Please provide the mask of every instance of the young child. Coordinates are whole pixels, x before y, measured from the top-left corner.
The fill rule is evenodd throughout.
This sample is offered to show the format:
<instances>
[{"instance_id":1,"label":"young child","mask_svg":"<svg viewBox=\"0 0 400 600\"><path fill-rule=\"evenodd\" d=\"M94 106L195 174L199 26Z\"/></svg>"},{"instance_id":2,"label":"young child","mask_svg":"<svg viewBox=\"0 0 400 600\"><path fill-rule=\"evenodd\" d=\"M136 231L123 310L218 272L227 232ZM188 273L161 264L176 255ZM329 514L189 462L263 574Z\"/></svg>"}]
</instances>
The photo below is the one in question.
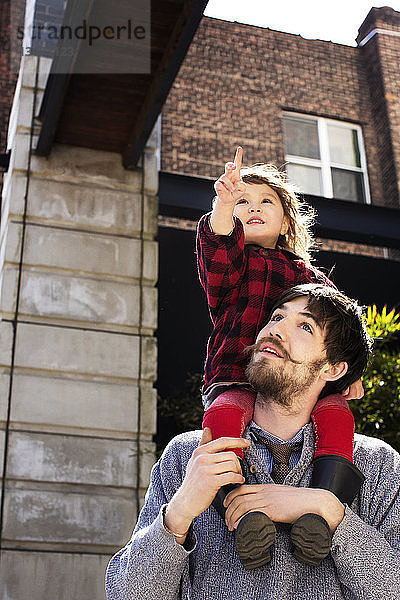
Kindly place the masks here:
<instances>
[{"instance_id":1,"label":"young child","mask_svg":"<svg viewBox=\"0 0 400 600\"><path fill-rule=\"evenodd\" d=\"M198 268L201 283L206 293L213 326L213 331L208 343L203 392L205 408L203 427L210 428L213 439L224 436L241 437L253 414L255 395L246 380L245 371L247 360L245 349L253 343L272 307L283 291L301 283L322 283L334 286L324 275L310 264L312 210L301 202L284 174L271 165L262 164L241 168L242 150L239 146L233 163L227 163L223 174L215 184L216 195L211 213L203 216L198 224L197 243ZM324 398L317 403L311 415L316 437L312 487L328 488L343 502L350 504L362 486L363 476L353 463L354 418L343 395L336 394ZM236 532L236 546L243 565L248 569L265 564L270 558L269 548L274 540L275 530L264 513L250 513L243 517ZM331 536L328 524L319 515L302 516L293 526L291 536L295 548L294 555L305 564L316 565L330 552ZM221 489L214 502L215 508L224 516L223 500L231 488ZM352 397L362 397L361 381L351 386ZM243 459L242 451L237 449L237 455Z\"/></svg>"}]
</instances>

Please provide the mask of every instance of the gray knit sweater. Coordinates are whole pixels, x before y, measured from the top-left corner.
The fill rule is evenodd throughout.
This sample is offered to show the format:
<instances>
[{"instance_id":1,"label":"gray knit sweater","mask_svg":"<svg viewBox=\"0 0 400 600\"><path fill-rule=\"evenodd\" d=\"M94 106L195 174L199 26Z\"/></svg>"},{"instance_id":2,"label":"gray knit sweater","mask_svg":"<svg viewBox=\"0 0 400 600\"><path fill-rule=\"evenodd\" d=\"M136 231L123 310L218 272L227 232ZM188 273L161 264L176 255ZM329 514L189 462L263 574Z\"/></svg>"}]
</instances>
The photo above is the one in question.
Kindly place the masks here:
<instances>
[{"instance_id":1,"label":"gray knit sweater","mask_svg":"<svg viewBox=\"0 0 400 600\"><path fill-rule=\"evenodd\" d=\"M106 586L108 600L176 600L181 599L202 600L350 600L400 600L400 456L388 445L378 440L359 435L355 435L355 463L367 477L362 490L350 508L346 506L345 517L335 532L330 555L317 567L306 566L293 559L288 531L278 527L271 563L248 572L243 568L236 553L233 534L228 531L223 521L212 506L195 520L184 547L176 543L175 538L163 528L162 509L181 484L187 463L201 436L201 432L193 432L176 437L170 442L159 462L154 466L145 504L131 539L128 544L113 557L108 567ZM312 426L305 427L303 448L300 460L284 481L286 485L309 486L314 444ZM273 483L270 477L265 471L260 457L250 448L246 456L246 476L249 483ZM258 470L254 475L249 472L250 464Z\"/></svg>"}]
</instances>

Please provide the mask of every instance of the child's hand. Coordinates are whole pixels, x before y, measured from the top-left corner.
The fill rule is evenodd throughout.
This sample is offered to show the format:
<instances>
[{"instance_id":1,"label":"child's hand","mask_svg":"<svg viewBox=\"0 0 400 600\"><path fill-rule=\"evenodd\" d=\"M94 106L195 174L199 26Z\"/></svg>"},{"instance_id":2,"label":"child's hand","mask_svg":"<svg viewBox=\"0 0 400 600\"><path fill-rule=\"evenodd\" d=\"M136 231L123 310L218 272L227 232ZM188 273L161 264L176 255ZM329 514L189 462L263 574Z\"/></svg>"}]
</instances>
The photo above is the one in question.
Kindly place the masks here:
<instances>
[{"instance_id":1,"label":"child's hand","mask_svg":"<svg viewBox=\"0 0 400 600\"><path fill-rule=\"evenodd\" d=\"M235 205L238 200L243 196L246 190L246 184L241 180L240 173L242 159L243 149L239 146L236 151L235 158L233 163L226 163L225 168L225 172L216 182L214 186L218 199L222 204L231 205Z\"/></svg>"},{"instance_id":2,"label":"child's hand","mask_svg":"<svg viewBox=\"0 0 400 600\"><path fill-rule=\"evenodd\" d=\"M346 399L346 400L357 399L361 399L364 395L364 390L361 379L359 379L343 391L342 394Z\"/></svg>"}]
</instances>

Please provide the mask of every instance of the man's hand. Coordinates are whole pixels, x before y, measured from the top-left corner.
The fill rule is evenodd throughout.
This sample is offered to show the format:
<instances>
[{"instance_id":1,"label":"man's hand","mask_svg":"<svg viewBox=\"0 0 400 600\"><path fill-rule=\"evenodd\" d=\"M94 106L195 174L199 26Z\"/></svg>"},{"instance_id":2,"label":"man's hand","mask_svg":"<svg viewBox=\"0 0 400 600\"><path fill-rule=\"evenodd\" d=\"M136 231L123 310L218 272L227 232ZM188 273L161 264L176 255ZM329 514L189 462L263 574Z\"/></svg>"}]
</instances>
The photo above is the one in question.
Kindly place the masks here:
<instances>
[{"instance_id":1,"label":"man's hand","mask_svg":"<svg viewBox=\"0 0 400 600\"><path fill-rule=\"evenodd\" d=\"M238 448L246 448L250 445L249 441L242 438L220 438L212 441L210 429L205 428L199 445L193 453L188 463L185 476L181 486L177 491L169 503L165 513L164 523L169 530L184 535L188 530L194 518L206 510L212 502L219 488L227 484L242 484L244 480L239 461L235 453L229 449ZM176 538L182 544L185 539L183 535Z\"/></svg>"},{"instance_id":2,"label":"man's hand","mask_svg":"<svg viewBox=\"0 0 400 600\"><path fill-rule=\"evenodd\" d=\"M225 205L235 205L238 200L244 195L246 188L246 184L241 180L240 171L241 168L243 151L241 147L238 146L233 163L230 162L225 164L225 173L215 182L214 187L219 201Z\"/></svg>"},{"instance_id":3,"label":"man's hand","mask_svg":"<svg viewBox=\"0 0 400 600\"><path fill-rule=\"evenodd\" d=\"M244 485L230 492L226 498L224 504L227 508L226 515L226 521L228 528L232 531L237 528L239 521L247 512L256 510L267 514L272 521L284 523L293 523L302 515L308 513L314 513L324 517L333 533L344 516L344 507L334 494L326 490L309 488L299 488L290 486L274 484L266 484L264 485Z\"/></svg>"}]
</instances>

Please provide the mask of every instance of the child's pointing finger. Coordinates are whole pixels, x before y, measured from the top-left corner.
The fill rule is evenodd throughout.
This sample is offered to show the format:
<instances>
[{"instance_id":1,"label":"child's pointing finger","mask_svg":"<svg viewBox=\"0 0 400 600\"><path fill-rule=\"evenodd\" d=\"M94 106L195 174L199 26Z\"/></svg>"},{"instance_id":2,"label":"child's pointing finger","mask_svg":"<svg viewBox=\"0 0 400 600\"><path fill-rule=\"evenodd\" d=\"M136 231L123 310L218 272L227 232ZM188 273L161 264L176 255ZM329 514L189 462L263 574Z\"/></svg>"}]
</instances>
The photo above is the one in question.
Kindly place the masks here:
<instances>
[{"instance_id":1,"label":"child's pointing finger","mask_svg":"<svg viewBox=\"0 0 400 600\"><path fill-rule=\"evenodd\" d=\"M238 175L240 176L240 171L242 163L242 160L243 150L241 146L237 147L234 162L234 164Z\"/></svg>"}]
</instances>

